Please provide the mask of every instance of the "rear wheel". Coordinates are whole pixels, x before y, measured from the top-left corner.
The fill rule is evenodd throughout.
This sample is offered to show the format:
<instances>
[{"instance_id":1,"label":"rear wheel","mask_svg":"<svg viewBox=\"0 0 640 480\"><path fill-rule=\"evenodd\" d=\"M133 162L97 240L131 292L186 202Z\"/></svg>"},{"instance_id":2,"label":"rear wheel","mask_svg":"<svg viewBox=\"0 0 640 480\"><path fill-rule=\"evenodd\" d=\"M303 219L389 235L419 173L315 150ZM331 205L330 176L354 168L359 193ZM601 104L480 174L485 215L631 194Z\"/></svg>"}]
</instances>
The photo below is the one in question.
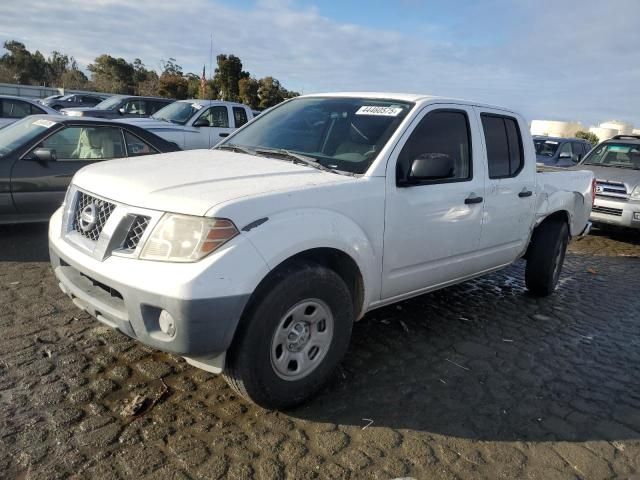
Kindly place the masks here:
<instances>
[{"instance_id":1,"label":"rear wheel","mask_svg":"<svg viewBox=\"0 0 640 480\"><path fill-rule=\"evenodd\" d=\"M278 273L257 293L258 298L249 308L227 357L227 363L224 375L231 387L244 397L265 408L278 409L290 408L307 400L322 388L347 351L354 319L354 308L350 293L343 279L333 271L314 263L299 263Z\"/></svg>"},{"instance_id":2,"label":"rear wheel","mask_svg":"<svg viewBox=\"0 0 640 480\"><path fill-rule=\"evenodd\" d=\"M534 232L527 256L525 275L525 285L531 293L538 296L546 296L555 291L562 268L569 238L568 227L565 221L559 219L543 222Z\"/></svg>"}]
</instances>

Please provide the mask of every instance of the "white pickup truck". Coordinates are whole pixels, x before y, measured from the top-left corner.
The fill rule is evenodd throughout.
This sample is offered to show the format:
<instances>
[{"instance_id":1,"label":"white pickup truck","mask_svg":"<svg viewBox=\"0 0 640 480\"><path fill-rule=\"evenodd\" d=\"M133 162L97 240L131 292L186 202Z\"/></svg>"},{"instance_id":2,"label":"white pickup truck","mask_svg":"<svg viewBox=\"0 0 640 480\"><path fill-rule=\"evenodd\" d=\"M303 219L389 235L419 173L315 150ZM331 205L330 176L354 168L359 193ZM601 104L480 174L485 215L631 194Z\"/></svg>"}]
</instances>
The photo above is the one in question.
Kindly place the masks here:
<instances>
[{"instance_id":1,"label":"white pickup truck","mask_svg":"<svg viewBox=\"0 0 640 480\"><path fill-rule=\"evenodd\" d=\"M134 118L121 120L126 123L130 123L150 131L170 142L174 143L183 150L209 148L214 146L221 141L236 129L241 127L254 117L254 113L248 106L237 103L213 100L182 100L171 103L148 118Z\"/></svg>"},{"instance_id":2,"label":"white pickup truck","mask_svg":"<svg viewBox=\"0 0 640 480\"><path fill-rule=\"evenodd\" d=\"M193 365L223 375L240 394L267 408L287 408L305 401L323 385L347 351L353 323L373 309L498 270L521 258L526 258L526 285L533 295L549 295L556 287L568 240L588 232L594 185L591 172L575 171L537 173L535 152L526 122L513 111L458 100L403 94L346 93L305 96L282 103L236 132L214 150L189 151L107 162L86 167L76 174L62 207L51 217L49 234L52 265L62 290L82 309L102 322L154 348L179 354Z\"/></svg>"}]
</instances>

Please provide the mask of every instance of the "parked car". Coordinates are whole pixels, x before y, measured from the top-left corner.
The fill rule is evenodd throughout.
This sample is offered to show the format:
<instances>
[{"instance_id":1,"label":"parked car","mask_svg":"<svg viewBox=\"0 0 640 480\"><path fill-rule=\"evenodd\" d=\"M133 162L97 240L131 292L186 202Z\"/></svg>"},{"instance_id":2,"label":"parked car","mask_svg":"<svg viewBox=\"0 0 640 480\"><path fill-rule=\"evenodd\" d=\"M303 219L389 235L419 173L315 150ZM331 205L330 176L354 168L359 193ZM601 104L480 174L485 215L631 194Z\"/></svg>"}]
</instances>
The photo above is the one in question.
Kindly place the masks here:
<instances>
[{"instance_id":1,"label":"parked car","mask_svg":"<svg viewBox=\"0 0 640 480\"><path fill-rule=\"evenodd\" d=\"M174 142L184 150L209 148L215 145L237 128L247 123L254 116L252 110L248 107L238 103L207 100L191 100L177 101L163 108L147 119L131 119L126 122L145 128L170 141Z\"/></svg>"},{"instance_id":2,"label":"parked car","mask_svg":"<svg viewBox=\"0 0 640 480\"><path fill-rule=\"evenodd\" d=\"M586 140L575 138L565 138L541 136L533 136L537 162L547 166L564 167L571 167L579 163L592 148L592 144Z\"/></svg>"},{"instance_id":3,"label":"parked car","mask_svg":"<svg viewBox=\"0 0 640 480\"><path fill-rule=\"evenodd\" d=\"M65 115L78 117L83 116L90 116L96 118L101 118L116 119L125 118L148 117L174 101L173 99L150 97L115 95L106 99L94 107L65 108L60 111Z\"/></svg>"},{"instance_id":4,"label":"parked car","mask_svg":"<svg viewBox=\"0 0 640 480\"><path fill-rule=\"evenodd\" d=\"M37 103L37 101L21 97L2 95L0 95L0 128L4 127L24 117L36 114L57 114L58 112L44 105Z\"/></svg>"},{"instance_id":5,"label":"parked car","mask_svg":"<svg viewBox=\"0 0 640 480\"><path fill-rule=\"evenodd\" d=\"M510 110L461 101L416 95L351 93L303 96L279 104L234 133L214 149L180 152L129 162L118 160L82 169L74 178L63 206L51 218L49 236L52 265L62 290L80 307L102 322L154 348L182 355L193 365L224 375L238 393L267 408L286 408L306 400L321 388L347 351L353 322L370 310L503 268L522 256L526 258L525 284L533 295L549 295L556 288L569 238L587 233L593 194L593 173L566 171L536 173L535 149L524 118Z\"/></svg>"},{"instance_id":6,"label":"parked car","mask_svg":"<svg viewBox=\"0 0 640 480\"><path fill-rule=\"evenodd\" d=\"M65 96L61 94L57 94L55 95L47 96L47 97L37 100L39 104L45 104L47 101L52 100L54 100L62 97Z\"/></svg>"},{"instance_id":7,"label":"parked car","mask_svg":"<svg viewBox=\"0 0 640 480\"><path fill-rule=\"evenodd\" d=\"M72 176L82 167L113 158L130 157L177 151L177 146L143 129L130 125L99 119L66 117L61 115L51 116L33 115L0 130L0 224L46 221L61 204Z\"/></svg>"},{"instance_id":8,"label":"parked car","mask_svg":"<svg viewBox=\"0 0 640 480\"><path fill-rule=\"evenodd\" d=\"M42 103L56 110L60 110L64 108L83 107L94 107L106 99L109 95L103 95L83 93L84 94L70 94L55 98L51 98L45 99Z\"/></svg>"},{"instance_id":9,"label":"parked car","mask_svg":"<svg viewBox=\"0 0 640 480\"><path fill-rule=\"evenodd\" d=\"M640 228L640 136L634 135L617 135L610 139L600 143L588 154L577 168L591 171L596 177L596 190L595 203L592 210L591 219L594 223L611 225L630 228Z\"/></svg>"}]
</instances>

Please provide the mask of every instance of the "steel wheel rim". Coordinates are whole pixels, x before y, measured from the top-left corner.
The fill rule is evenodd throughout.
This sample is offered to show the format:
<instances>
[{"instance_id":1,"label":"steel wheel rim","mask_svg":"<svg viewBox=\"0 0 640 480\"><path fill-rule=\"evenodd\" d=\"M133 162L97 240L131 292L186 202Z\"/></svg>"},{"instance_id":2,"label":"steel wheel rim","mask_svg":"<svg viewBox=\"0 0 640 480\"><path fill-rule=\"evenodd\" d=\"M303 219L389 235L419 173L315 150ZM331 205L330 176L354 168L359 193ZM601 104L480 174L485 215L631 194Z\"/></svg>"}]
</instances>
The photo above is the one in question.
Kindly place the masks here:
<instances>
[{"instance_id":1,"label":"steel wheel rim","mask_svg":"<svg viewBox=\"0 0 640 480\"><path fill-rule=\"evenodd\" d=\"M317 299L307 299L294 304L280 320L273 334L270 349L270 357L273 370L280 378L289 381L299 380L306 377L318 368L328 352L332 342L334 327L334 319L330 309L324 301Z\"/></svg>"}]
</instances>

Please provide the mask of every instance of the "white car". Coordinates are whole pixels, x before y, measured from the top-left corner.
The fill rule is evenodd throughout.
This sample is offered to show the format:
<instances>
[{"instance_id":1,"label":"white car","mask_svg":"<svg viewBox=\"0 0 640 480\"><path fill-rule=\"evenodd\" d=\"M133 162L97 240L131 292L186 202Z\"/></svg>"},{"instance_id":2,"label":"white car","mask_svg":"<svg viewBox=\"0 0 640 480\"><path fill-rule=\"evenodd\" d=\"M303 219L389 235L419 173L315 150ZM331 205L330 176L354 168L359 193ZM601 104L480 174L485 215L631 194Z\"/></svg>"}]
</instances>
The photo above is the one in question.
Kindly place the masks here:
<instances>
[{"instance_id":1,"label":"white car","mask_svg":"<svg viewBox=\"0 0 640 480\"><path fill-rule=\"evenodd\" d=\"M435 97L401 94L342 93L297 97L265 112L214 149L172 153L134 160L116 160L86 167L75 175L64 204L52 217L48 231L52 264L62 290L82 309L100 321L154 348L182 355L193 365L223 375L240 394L267 408L286 408L304 401L320 389L347 351L353 323L371 310L501 269L521 258L526 258L525 284L534 295L548 295L556 288L569 238L588 233L594 186L592 173L583 171L536 173L536 156L526 120L516 113L499 107Z\"/></svg>"},{"instance_id":2,"label":"white car","mask_svg":"<svg viewBox=\"0 0 640 480\"><path fill-rule=\"evenodd\" d=\"M0 128L1 128L29 115L44 114L58 115L60 113L47 106L40 103L36 100L21 97L4 95L0 95Z\"/></svg>"},{"instance_id":3,"label":"white car","mask_svg":"<svg viewBox=\"0 0 640 480\"><path fill-rule=\"evenodd\" d=\"M173 103L161 109L149 118L143 119L128 119L124 121L146 129L167 140L176 143L182 150L210 148L214 146L236 129L245 124L254 117L252 110L245 105L237 103L211 100L182 100Z\"/></svg>"}]
</instances>

